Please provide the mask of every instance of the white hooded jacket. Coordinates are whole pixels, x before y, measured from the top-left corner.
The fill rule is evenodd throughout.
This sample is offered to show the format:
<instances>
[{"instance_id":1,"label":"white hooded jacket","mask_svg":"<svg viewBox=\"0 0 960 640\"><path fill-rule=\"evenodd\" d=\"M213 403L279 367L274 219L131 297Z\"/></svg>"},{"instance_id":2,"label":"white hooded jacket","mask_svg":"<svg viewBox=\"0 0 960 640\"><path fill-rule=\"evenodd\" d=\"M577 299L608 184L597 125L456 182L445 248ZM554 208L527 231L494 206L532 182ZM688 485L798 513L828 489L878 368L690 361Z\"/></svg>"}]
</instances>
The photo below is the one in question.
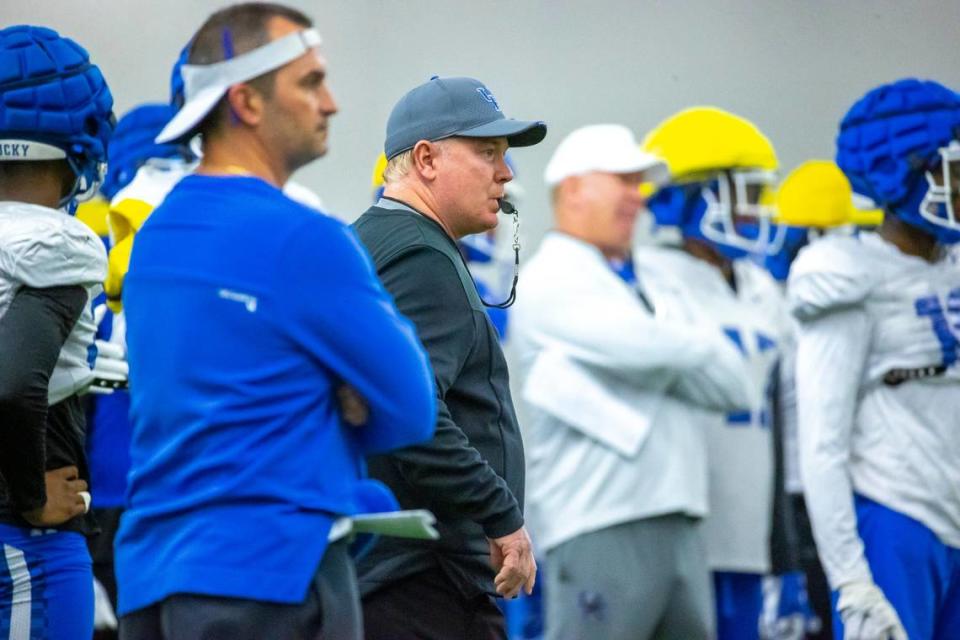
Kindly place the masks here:
<instances>
[{"instance_id":1,"label":"white hooded jacket","mask_svg":"<svg viewBox=\"0 0 960 640\"><path fill-rule=\"evenodd\" d=\"M528 419L523 425L528 465L527 517L541 547L546 550L576 536L624 522L671 513L701 517L707 513L706 447L700 421L691 418L708 410L728 411L754 405L745 361L731 342L712 325L672 320L671 301L652 290L644 290L656 312L651 312L634 289L617 276L597 248L556 231L547 235L521 275L511 321L514 345L520 364L522 396Z\"/></svg>"}]
</instances>

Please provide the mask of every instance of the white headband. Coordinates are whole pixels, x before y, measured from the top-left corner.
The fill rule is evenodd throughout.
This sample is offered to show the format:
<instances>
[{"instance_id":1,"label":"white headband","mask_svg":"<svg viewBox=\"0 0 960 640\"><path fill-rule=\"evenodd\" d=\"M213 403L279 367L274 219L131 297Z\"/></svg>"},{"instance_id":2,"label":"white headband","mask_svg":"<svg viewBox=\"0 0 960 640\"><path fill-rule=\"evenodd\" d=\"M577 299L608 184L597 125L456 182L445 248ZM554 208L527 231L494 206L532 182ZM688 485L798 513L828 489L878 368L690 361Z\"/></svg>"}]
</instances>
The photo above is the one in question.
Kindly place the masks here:
<instances>
[{"instance_id":1,"label":"white headband","mask_svg":"<svg viewBox=\"0 0 960 640\"><path fill-rule=\"evenodd\" d=\"M230 59L208 65L183 65L182 70L184 85L185 103L155 139L156 143L167 143L182 137L196 127L233 85L248 81L280 67L294 60L306 52L320 45L322 40L316 29L306 29L285 36L253 50Z\"/></svg>"},{"instance_id":2,"label":"white headband","mask_svg":"<svg viewBox=\"0 0 960 640\"><path fill-rule=\"evenodd\" d=\"M37 161L66 159L66 153L63 149L47 144L29 140L17 139L0 139L0 161Z\"/></svg>"}]
</instances>

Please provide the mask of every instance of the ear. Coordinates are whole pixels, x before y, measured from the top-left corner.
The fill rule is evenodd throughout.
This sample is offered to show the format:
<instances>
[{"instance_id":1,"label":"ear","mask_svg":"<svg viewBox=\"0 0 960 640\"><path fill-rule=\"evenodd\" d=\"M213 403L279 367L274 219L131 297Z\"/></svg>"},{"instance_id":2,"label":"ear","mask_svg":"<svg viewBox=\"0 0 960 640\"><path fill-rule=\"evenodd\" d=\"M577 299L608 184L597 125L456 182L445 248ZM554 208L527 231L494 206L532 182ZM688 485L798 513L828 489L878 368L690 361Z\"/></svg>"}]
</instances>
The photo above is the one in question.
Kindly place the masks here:
<instances>
[{"instance_id":1,"label":"ear","mask_svg":"<svg viewBox=\"0 0 960 640\"><path fill-rule=\"evenodd\" d=\"M249 126L256 126L262 121L264 110L264 99L262 94L249 84L242 83L229 87L226 96L228 104L232 117Z\"/></svg>"},{"instance_id":2,"label":"ear","mask_svg":"<svg viewBox=\"0 0 960 640\"><path fill-rule=\"evenodd\" d=\"M436 179L438 172L439 146L429 141L421 140L413 147L412 154L412 164L417 173L425 180L430 181Z\"/></svg>"},{"instance_id":3,"label":"ear","mask_svg":"<svg viewBox=\"0 0 960 640\"><path fill-rule=\"evenodd\" d=\"M578 202L582 191L583 181L581 176L570 176L562 181L559 187L563 189L563 194L565 198L572 202Z\"/></svg>"}]
</instances>

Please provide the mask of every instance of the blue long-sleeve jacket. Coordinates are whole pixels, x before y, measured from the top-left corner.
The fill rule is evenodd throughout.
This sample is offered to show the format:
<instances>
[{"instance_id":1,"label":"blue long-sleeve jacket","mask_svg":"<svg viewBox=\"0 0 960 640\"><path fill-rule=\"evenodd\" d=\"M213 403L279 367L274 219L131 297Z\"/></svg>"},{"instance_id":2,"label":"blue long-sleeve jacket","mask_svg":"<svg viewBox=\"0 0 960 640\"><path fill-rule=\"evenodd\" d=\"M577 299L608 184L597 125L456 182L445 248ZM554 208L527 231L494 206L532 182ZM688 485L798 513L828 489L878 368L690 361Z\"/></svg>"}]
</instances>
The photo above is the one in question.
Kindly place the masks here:
<instances>
[{"instance_id":1,"label":"blue long-sleeve jacket","mask_svg":"<svg viewBox=\"0 0 960 640\"><path fill-rule=\"evenodd\" d=\"M410 323L401 316L375 276L369 258L347 226L295 203L259 178L194 176L183 179L152 215L138 235L124 289L133 428L127 507L115 544L120 614L147 606L177 592L291 603L302 601L324 551L334 516L395 508L397 502L384 485L366 478L364 457L431 438L437 413L432 368ZM341 382L354 387L367 401L371 415L365 427L348 427L340 418L335 392Z\"/></svg>"}]
</instances>

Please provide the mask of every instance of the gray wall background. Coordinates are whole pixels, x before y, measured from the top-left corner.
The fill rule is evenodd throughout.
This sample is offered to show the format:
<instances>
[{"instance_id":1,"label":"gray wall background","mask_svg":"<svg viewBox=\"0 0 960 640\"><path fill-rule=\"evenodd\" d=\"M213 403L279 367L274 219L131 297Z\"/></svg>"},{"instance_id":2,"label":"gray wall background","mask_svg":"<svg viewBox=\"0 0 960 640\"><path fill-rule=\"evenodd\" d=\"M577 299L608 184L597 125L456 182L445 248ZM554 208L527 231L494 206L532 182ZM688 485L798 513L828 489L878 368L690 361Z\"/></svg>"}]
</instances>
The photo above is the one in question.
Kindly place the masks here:
<instances>
[{"instance_id":1,"label":"gray wall background","mask_svg":"<svg viewBox=\"0 0 960 640\"><path fill-rule=\"evenodd\" d=\"M342 109L332 122L330 155L299 172L297 179L321 194L331 211L351 220L368 205L371 166L382 145L385 121L392 105L405 91L434 75L474 75L488 84L509 117L544 119L551 130L541 146L514 151L525 196L521 206L528 249L532 249L550 223L548 195L541 179L544 166L561 137L583 123L619 122L642 134L673 111L696 104L715 104L752 119L775 142L784 173L809 157L832 157L836 124L853 101L876 84L912 74L960 88L960 58L957 54L960 1L849 0L845 1L795 0L587 0L328 0L324 2L288 1L315 18L330 65L329 80ZM141 101L167 100L169 69L182 46L211 11L229 3L222 0L0 0L0 26L27 22L50 26L85 45L112 85L118 115Z\"/></svg>"}]
</instances>

